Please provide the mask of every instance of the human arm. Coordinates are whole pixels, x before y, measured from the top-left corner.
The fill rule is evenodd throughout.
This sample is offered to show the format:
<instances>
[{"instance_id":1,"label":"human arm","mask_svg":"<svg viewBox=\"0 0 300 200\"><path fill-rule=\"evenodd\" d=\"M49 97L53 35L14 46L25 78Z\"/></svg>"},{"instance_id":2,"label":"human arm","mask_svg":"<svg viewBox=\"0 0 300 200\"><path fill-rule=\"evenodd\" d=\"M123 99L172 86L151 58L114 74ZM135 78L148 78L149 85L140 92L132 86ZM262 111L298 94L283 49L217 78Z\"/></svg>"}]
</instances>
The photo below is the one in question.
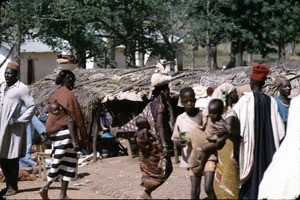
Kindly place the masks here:
<instances>
[{"instance_id":1,"label":"human arm","mask_svg":"<svg viewBox=\"0 0 300 200\"><path fill-rule=\"evenodd\" d=\"M156 126L158 134L159 134L161 141L163 153L164 154L166 155L168 152L168 145L167 145L165 137L163 124L164 124L165 117L163 113L158 113L157 116Z\"/></svg>"},{"instance_id":2,"label":"human arm","mask_svg":"<svg viewBox=\"0 0 300 200\"><path fill-rule=\"evenodd\" d=\"M15 123L21 123L28 124L34 115L36 111L36 105L34 100L32 96L30 95L29 88L25 85L21 83L20 84L20 88L18 88L15 92L18 94L14 97L16 98L24 104L24 108L22 112L21 112L22 114L17 117L13 115L12 116L9 120L9 124L11 125Z\"/></svg>"},{"instance_id":3,"label":"human arm","mask_svg":"<svg viewBox=\"0 0 300 200\"><path fill-rule=\"evenodd\" d=\"M20 90L21 90L19 95L20 95L21 102L22 101L26 108L23 114L17 119L16 120L21 123L25 123L27 124L29 123L36 112L36 104L34 100L34 99L30 93L29 89L26 85L22 84L20 84Z\"/></svg>"},{"instance_id":4,"label":"human arm","mask_svg":"<svg viewBox=\"0 0 300 200\"><path fill-rule=\"evenodd\" d=\"M79 149L79 147L78 138L76 137L75 124L73 120L70 115L67 115L67 121L68 127L71 137L74 150L74 151L78 151Z\"/></svg>"},{"instance_id":5,"label":"human arm","mask_svg":"<svg viewBox=\"0 0 300 200\"><path fill-rule=\"evenodd\" d=\"M190 140L186 134L187 134L187 132L182 130L181 129L179 123L180 125L181 120L182 120L180 116L178 116L175 123L172 136L171 138L177 146L181 147L185 147Z\"/></svg>"}]
</instances>

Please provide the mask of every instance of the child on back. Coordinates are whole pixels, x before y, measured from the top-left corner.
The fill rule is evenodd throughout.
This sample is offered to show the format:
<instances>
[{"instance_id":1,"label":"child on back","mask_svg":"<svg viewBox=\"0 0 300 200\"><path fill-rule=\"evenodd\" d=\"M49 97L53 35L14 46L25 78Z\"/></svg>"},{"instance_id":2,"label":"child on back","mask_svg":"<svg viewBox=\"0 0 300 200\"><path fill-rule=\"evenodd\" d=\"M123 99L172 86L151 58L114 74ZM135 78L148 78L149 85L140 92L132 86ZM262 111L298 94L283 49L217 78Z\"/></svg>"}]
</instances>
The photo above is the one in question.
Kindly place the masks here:
<instances>
[{"instance_id":1,"label":"child on back","mask_svg":"<svg viewBox=\"0 0 300 200\"><path fill-rule=\"evenodd\" d=\"M188 168L191 182L191 199L199 199L200 197L201 180L203 173L205 177L205 182L204 186L208 197L208 199L217 199L213 187L213 183L217 160L217 157L211 153L206 162L202 162L203 153L202 148L209 142L206 138L205 131L205 117L203 111L195 107L196 100L194 91L191 87L187 87L180 90L180 96L181 102L184 108L185 112L181 114L177 117L173 132L172 139L177 145L183 147L181 155L181 159L180 163L181 167Z\"/></svg>"},{"instance_id":2,"label":"child on back","mask_svg":"<svg viewBox=\"0 0 300 200\"><path fill-rule=\"evenodd\" d=\"M140 148L144 148L149 149L151 144L150 141L151 136L150 131L150 125L146 117L138 116L135 121L136 125L138 128L138 130L136 132L136 137L137 143Z\"/></svg>"},{"instance_id":3,"label":"child on back","mask_svg":"<svg viewBox=\"0 0 300 200\"><path fill-rule=\"evenodd\" d=\"M67 122L71 137L74 151L79 151L79 147L78 138L76 136L76 130L74 128L75 125L73 119L68 114ZM60 112L64 110L60 107L60 105L55 101L53 102L49 102L49 112L53 115L59 116Z\"/></svg>"},{"instance_id":4,"label":"child on back","mask_svg":"<svg viewBox=\"0 0 300 200\"><path fill-rule=\"evenodd\" d=\"M50 113L54 115L58 115L60 110L60 108L59 104L55 101L56 102L49 102L49 109Z\"/></svg>"}]
</instances>

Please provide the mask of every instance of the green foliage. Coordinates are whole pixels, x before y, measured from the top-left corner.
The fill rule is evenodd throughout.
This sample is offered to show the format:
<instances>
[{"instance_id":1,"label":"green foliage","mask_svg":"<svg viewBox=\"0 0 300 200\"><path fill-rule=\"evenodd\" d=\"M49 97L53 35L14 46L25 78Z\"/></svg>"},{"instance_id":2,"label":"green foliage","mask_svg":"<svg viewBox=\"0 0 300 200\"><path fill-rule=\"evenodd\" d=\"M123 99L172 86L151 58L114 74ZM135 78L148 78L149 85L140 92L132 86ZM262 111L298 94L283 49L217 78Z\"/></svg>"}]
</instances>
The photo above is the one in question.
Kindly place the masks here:
<instances>
[{"instance_id":1,"label":"green foliage","mask_svg":"<svg viewBox=\"0 0 300 200\"><path fill-rule=\"evenodd\" d=\"M133 65L135 52L139 51L144 53L149 52L159 55L169 60L173 60L176 54L175 49L176 44L184 39L185 43L192 45L194 49L217 46L225 42L231 42L234 53L242 52L259 53L264 57L275 51L274 44L283 49L286 43L299 39L300 25L300 4L298 0L285 0L279 1L267 0L148 0L37 0L9 0L1 4L0 11L0 42L6 42L13 46L16 42L16 27L18 28L21 40L20 42L24 41L25 36L30 35L44 41L55 49L74 48L83 67L87 58L98 56L104 52L109 53L114 51L115 47L121 45L125 46L125 55L129 58L128 67ZM112 55L104 62L113 64L113 55Z\"/></svg>"}]
</instances>

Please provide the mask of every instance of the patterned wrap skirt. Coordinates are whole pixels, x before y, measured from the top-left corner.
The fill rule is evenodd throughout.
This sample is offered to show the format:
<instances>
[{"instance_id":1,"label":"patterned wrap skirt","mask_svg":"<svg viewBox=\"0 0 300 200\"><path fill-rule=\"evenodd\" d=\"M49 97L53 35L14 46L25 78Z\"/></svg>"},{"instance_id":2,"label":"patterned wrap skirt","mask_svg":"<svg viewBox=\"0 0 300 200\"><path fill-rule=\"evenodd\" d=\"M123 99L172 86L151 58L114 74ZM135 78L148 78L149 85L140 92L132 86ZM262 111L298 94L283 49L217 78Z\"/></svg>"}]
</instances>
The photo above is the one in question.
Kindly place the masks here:
<instances>
[{"instance_id":1,"label":"patterned wrap skirt","mask_svg":"<svg viewBox=\"0 0 300 200\"><path fill-rule=\"evenodd\" d=\"M168 178L171 174L173 170L171 159L168 155L164 158L161 156L161 152L157 146L152 144L152 145L145 147L147 148L142 148L141 140L137 140L137 142L140 148L139 151L139 157L140 169L142 173L142 176L141 185L145 188L150 191L153 191L163 184Z\"/></svg>"},{"instance_id":2,"label":"patterned wrap skirt","mask_svg":"<svg viewBox=\"0 0 300 200\"><path fill-rule=\"evenodd\" d=\"M68 129L67 130L63 130L51 135L52 145L52 154L53 162L52 160L50 171L49 171L47 180L50 181L58 180L69 181L73 180L77 175L78 163L77 152L73 150L73 146L71 136Z\"/></svg>"}]
</instances>

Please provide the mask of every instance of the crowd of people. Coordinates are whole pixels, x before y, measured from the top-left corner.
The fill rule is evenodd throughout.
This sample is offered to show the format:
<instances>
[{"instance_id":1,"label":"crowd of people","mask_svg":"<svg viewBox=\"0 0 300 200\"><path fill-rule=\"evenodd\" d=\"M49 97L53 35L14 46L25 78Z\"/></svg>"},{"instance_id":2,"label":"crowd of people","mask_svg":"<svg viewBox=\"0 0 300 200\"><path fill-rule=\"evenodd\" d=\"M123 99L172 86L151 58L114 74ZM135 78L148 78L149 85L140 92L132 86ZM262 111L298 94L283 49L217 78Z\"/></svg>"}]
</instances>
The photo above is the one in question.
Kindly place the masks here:
<instances>
[{"instance_id":1,"label":"crowd of people","mask_svg":"<svg viewBox=\"0 0 300 200\"><path fill-rule=\"evenodd\" d=\"M285 77L278 77L274 83L279 88L280 96L271 97L262 91L270 69L263 65L253 66L250 78L251 92L245 92L239 97L235 85L224 83L214 89L209 87L207 91L209 97L198 106L195 91L192 87L185 87L180 90L180 103L185 111L176 117L176 122L172 124L172 108L169 102L170 94L169 84L172 80L159 62L151 79L152 93L151 100L140 114L119 129L123 131L136 131L135 137L139 150L139 162L141 173L141 185L144 189L139 196L143 199L151 199L153 192L163 184L173 172L171 158L176 146L180 151L180 166L186 168L190 177L191 185L191 199L200 199L201 180L204 175L204 189L209 199L256 199L260 198L277 199L288 199L300 197L300 126L298 120L300 109L300 95L291 99L291 82ZM89 151L89 141L82 112L78 101L72 92L76 78L74 73L69 70L61 70L56 79L57 88L48 101L49 113L45 127L36 128L43 137L49 137L52 142L52 155L53 159L48 175L46 184L38 191L43 199L49 199L48 190L51 184L57 180L61 181L61 189L59 199L68 199L67 191L69 182L76 177L78 158L77 152L82 148ZM0 191L0 196L10 196L18 193L18 172L20 166L25 165L34 167L35 163L30 157L32 131L28 125L33 122L37 107L28 87L19 80L19 64L15 62L9 62L6 67L5 74L5 83L1 85L0 96L0 163L6 182L6 187Z\"/></svg>"}]
</instances>

